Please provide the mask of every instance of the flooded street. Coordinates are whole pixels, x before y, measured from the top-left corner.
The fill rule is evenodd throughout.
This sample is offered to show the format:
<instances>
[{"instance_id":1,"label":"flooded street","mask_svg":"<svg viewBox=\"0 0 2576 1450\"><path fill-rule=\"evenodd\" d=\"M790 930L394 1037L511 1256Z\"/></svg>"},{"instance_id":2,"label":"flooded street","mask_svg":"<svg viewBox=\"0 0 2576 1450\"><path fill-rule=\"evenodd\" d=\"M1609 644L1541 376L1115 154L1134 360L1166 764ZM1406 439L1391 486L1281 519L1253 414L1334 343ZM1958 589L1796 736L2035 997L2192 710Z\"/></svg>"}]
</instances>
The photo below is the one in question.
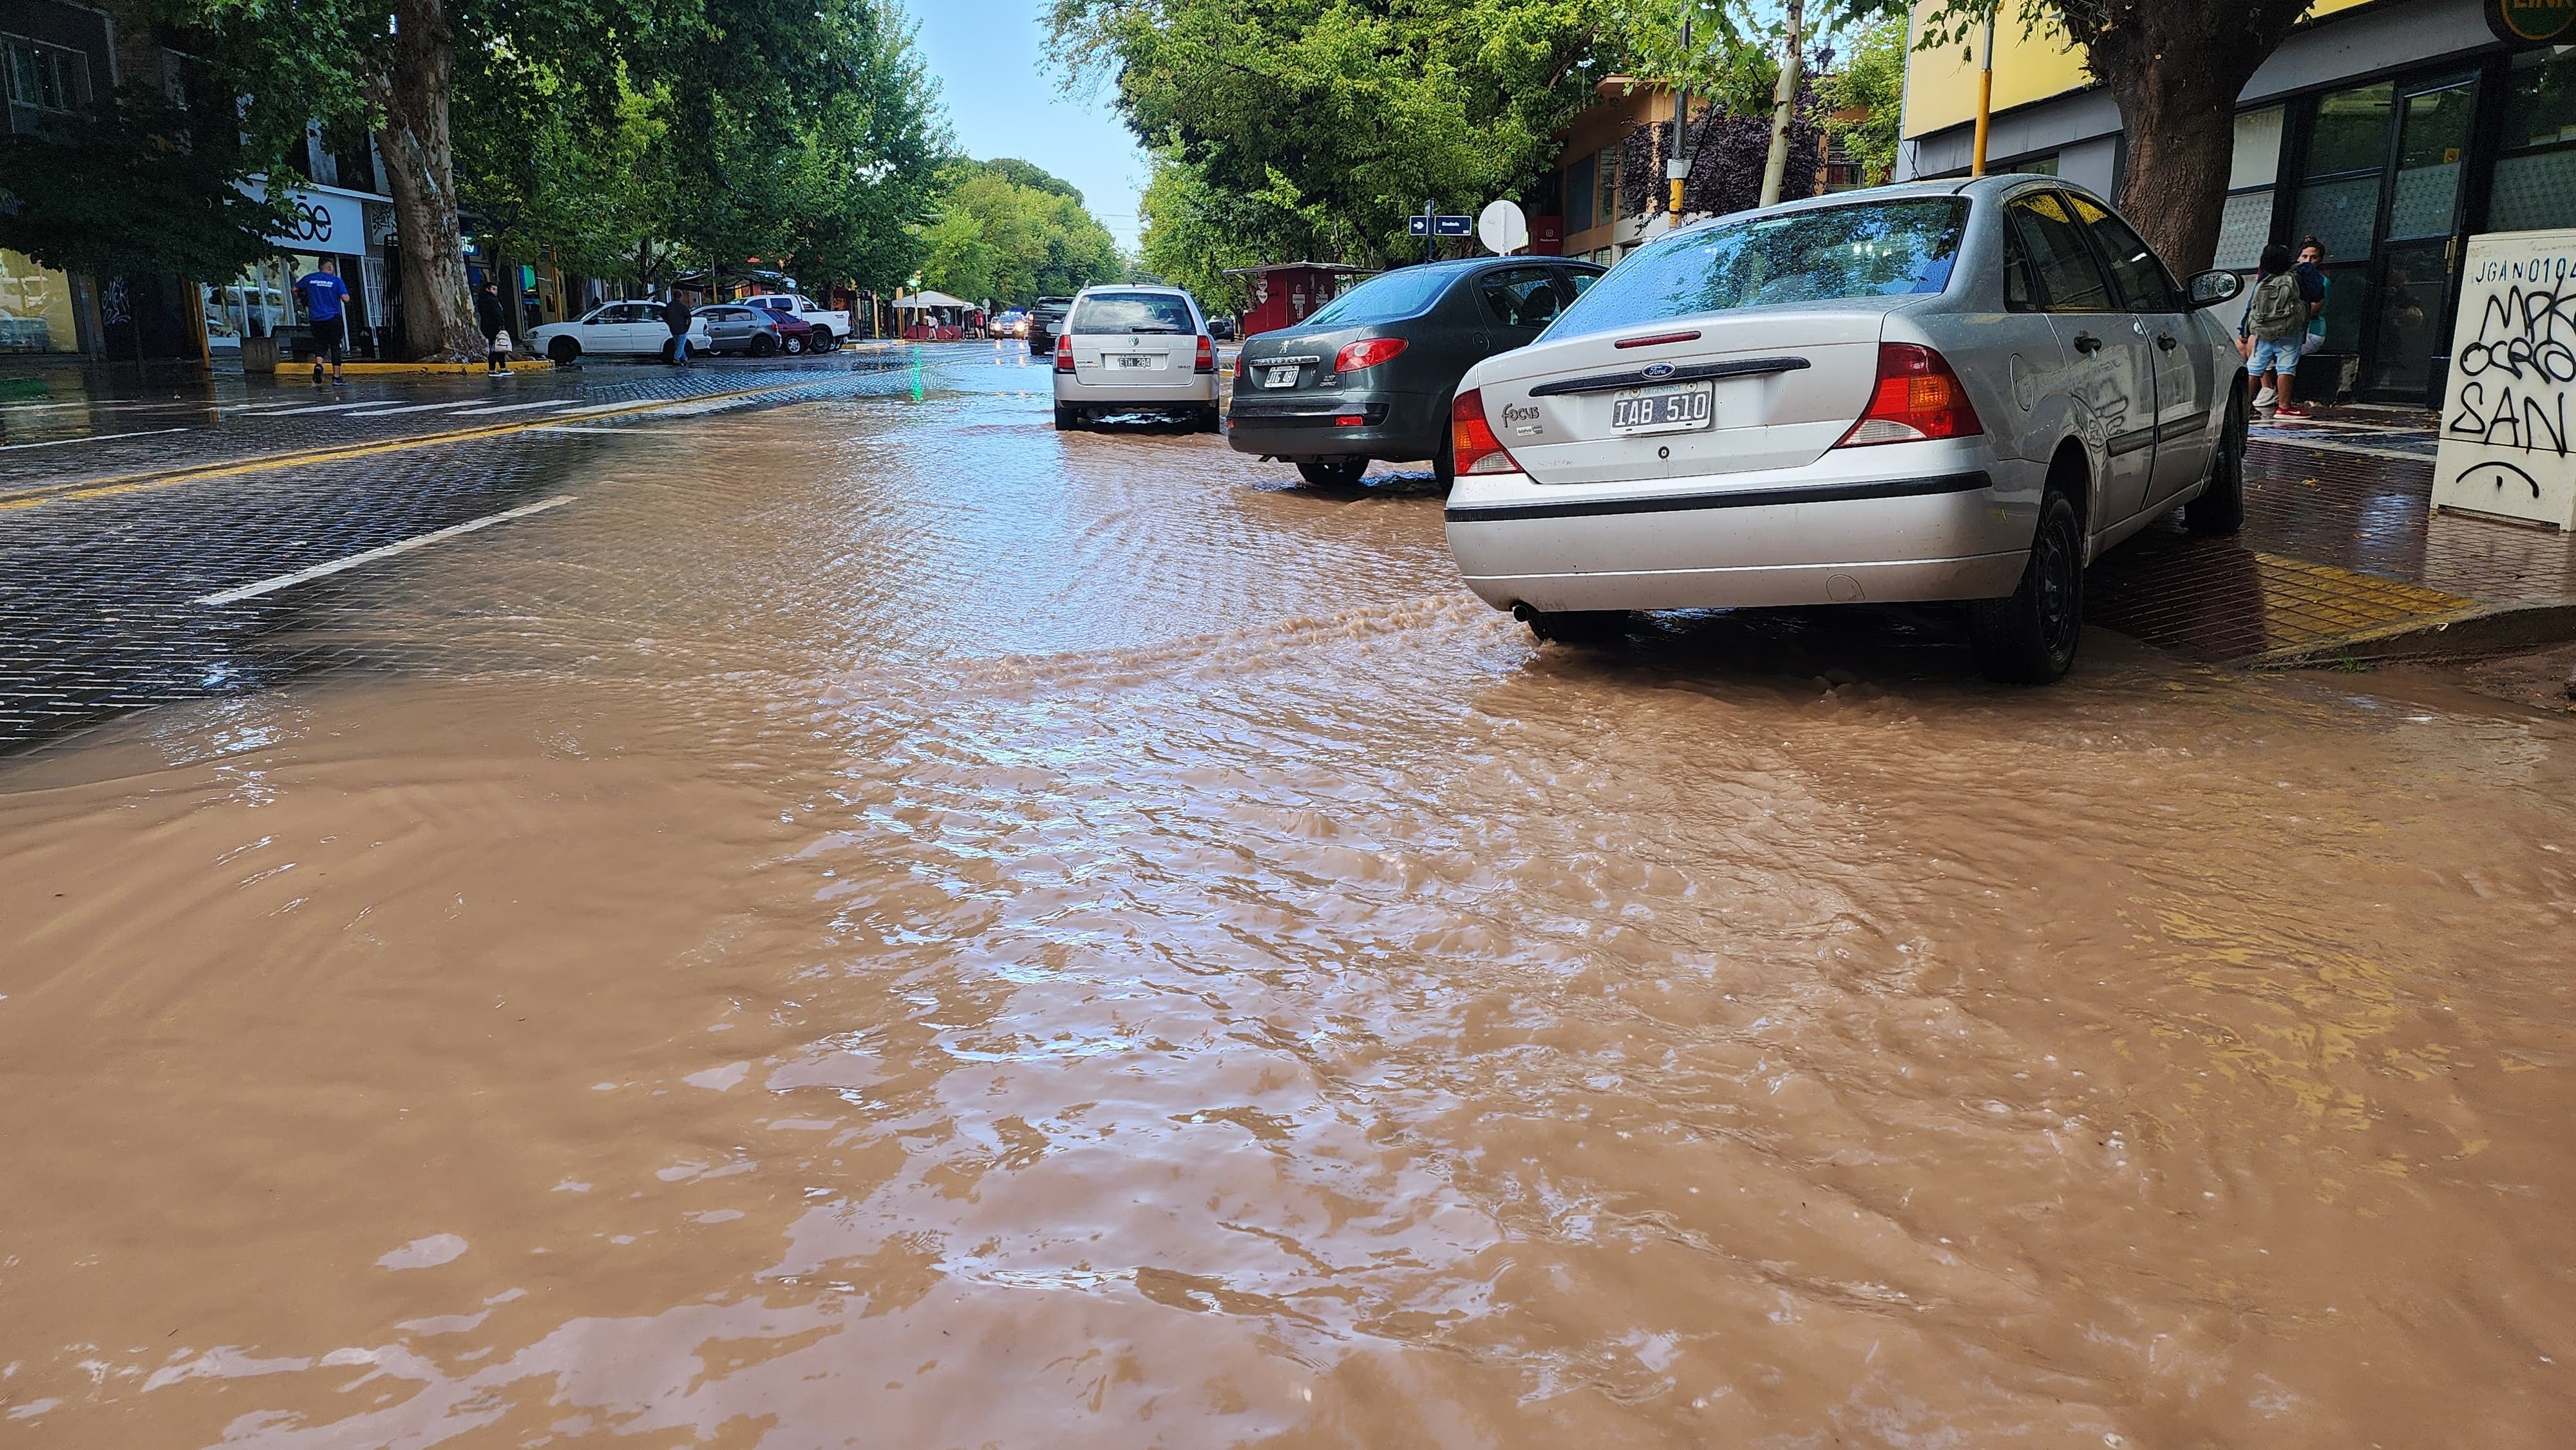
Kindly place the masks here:
<instances>
[{"instance_id":1,"label":"flooded street","mask_svg":"<svg viewBox=\"0 0 2576 1450\"><path fill-rule=\"evenodd\" d=\"M0 766L0 1445L103 1446L2561 1446L2576 1416L2576 727L2408 678L2211 670L2097 631L2064 686L2014 693L1981 683L1946 632L1910 619L1662 621L1602 650L1541 646L1458 584L1427 476L1337 495L1168 428L1056 434L1042 365L968 346L932 363L923 391L527 438L517 487L567 504L293 591L287 631L332 661L263 691L131 714Z\"/></svg>"}]
</instances>

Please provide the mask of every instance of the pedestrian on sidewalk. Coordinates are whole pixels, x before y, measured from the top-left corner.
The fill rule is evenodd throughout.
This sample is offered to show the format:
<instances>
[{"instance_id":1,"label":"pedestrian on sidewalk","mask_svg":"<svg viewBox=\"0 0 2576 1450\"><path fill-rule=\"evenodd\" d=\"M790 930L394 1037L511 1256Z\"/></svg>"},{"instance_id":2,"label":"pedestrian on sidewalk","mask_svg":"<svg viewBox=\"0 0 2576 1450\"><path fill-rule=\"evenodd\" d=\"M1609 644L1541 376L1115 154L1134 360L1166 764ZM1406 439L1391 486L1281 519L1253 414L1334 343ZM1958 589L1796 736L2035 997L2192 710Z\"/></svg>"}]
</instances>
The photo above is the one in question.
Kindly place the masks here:
<instances>
[{"instance_id":1,"label":"pedestrian on sidewalk","mask_svg":"<svg viewBox=\"0 0 2576 1450\"><path fill-rule=\"evenodd\" d=\"M2325 321L2322 314L2330 287L2330 279L2323 270L2326 252L2320 239L2311 233L2300 244L2296 269L2303 282L2303 293L2311 296L2311 315L2302 349L2302 358L2320 351L2324 343Z\"/></svg>"},{"instance_id":2,"label":"pedestrian on sidewalk","mask_svg":"<svg viewBox=\"0 0 2576 1450\"><path fill-rule=\"evenodd\" d=\"M299 279L295 286L302 299L315 350L314 383L323 383L326 355L331 383L341 382L342 356L346 341L345 302L350 293L345 281L337 275L335 259L327 254L319 259L317 270Z\"/></svg>"},{"instance_id":3,"label":"pedestrian on sidewalk","mask_svg":"<svg viewBox=\"0 0 2576 1450\"><path fill-rule=\"evenodd\" d=\"M692 320L692 311L680 298L678 291L675 287L668 293L662 309L662 318L671 335L671 361L677 366L686 366L688 362L687 347L687 336Z\"/></svg>"},{"instance_id":4,"label":"pedestrian on sidewalk","mask_svg":"<svg viewBox=\"0 0 2576 1450\"><path fill-rule=\"evenodd\" d=\"M2309 322L2322 298L2309 296L2309 283L2293 269L2291 249L2284 243L2272 243L2261 254L2261 273L2240 327L2240 348L2248 362L2249 402L2259 410L2263 393L2270 390L2276 401L2272 416L2303 418L2310 415L2292 400L2292 390Z\"/></svg>"},{"instance_id":5,"label":"pedestrian on sidewalk","mask_svg":"<svg viewBox=\"0 0 2576 1450\"><path fill-rule=\"evenodd\" d=\"M510 376L504 355L508 349L506 318L497 283L487 280L476 299L478 325L486 341L487 353L487 376Z\"/></svg>"}]
</instances>

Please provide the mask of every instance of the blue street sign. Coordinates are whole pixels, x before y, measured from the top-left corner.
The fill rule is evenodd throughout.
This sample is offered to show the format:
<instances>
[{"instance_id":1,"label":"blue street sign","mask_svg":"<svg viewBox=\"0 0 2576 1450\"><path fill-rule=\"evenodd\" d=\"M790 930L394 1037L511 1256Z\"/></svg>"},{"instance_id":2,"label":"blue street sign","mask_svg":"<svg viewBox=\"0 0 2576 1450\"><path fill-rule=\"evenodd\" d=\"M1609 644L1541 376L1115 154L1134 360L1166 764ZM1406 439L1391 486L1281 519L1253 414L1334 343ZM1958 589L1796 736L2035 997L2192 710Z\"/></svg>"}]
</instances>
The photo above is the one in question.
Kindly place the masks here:
<instances>
[{"instance_id":1,"label":"blue street sign","mask_svg":"<svg viewBox=\"0 0 2576 1450\"><path fill-rule=\"evenodd\" d=\"M1448 215L1428 216L1418 214L1408 218L1409 235L1420 237L1432 236L1457 237L1472 235L1473 218L1462 215Z\"/></svg>"}]
</instances>

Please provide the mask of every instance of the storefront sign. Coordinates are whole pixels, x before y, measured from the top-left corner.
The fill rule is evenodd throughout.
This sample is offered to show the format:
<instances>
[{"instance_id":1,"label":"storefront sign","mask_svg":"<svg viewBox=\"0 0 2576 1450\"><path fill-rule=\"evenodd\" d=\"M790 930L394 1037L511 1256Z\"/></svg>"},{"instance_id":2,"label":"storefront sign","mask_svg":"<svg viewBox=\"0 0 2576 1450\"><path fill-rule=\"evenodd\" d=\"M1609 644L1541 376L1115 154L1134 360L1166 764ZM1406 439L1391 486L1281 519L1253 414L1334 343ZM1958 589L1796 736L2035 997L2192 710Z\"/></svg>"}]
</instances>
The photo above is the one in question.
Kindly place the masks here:
<instances>
[{"instance_id":1,"label":"storefront sign","mask_svg":"<svg viewBox=\"0 0 2576 1450\"><path fill-rule=\"evenodd\" d=\"M357 197L310 190L297 190L290 192L291 214L284 227L270 236L269 241L290 252L356 255L366 252L367 240L363 202ZM264 185L255 181L244 185L253 195L264 195Z\"/></svg>"},{"instance_id":2,"label":"storefront sign","mask_svg":"<svg viewBox=\"0 0 2576 1450\"><path fill-rule=\"evenodd\" d=\"M2545 523L2576 531L2576 439L2576 268L2576 230L2486 234L2470 239L2442 411L2432 503L2435 507Z\"/></svg>"},{"instance_id":3,"label":"storefront sign","mask_svg":"<svg viewBox=\"0 0 2576 1450\"><path fill-rule=\"evenodd\" d=\"M2486 0L2485 12L2489 28L2500 39L2510 44L2529 46L2564 43L2576 37L2576 0Z\"/></svg>"}]
</instances>

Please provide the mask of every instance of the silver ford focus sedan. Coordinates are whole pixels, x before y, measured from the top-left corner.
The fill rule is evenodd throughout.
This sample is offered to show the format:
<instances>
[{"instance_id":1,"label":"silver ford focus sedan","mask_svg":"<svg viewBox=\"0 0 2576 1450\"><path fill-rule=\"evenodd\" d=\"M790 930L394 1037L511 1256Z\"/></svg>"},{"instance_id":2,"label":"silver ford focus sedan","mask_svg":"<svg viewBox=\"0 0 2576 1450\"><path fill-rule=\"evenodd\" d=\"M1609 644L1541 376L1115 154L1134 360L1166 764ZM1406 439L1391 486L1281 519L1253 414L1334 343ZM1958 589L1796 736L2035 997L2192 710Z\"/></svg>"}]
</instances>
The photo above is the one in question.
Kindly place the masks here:
<instances>
[{"instance_id":1,"label":"silver ford focus sedan","mask_svg":"<svg viewBox=\"0 0 2576 1450\"><path fill-rule=\"evenodd\" d=\"M1455 482L1445 510L1449 546L1471 589L1551 640L1603 634L1632 611L1904 601L1966 601L1979 664L1998 680L2044 684L2063 676L2075 658L2089 561L2179 504L2194 530L2230 534L2240 526L2247 405L2242 362L2225 327L2204 309L2238 294L2235 275L2209 271L2180 286L2131 227L2095 195L2048 177L2003 176L1844 193L1694 224L1657 239L1620 262L1529 346L1475 364L1452 401Z\"/></svg>"}]
</instances>

